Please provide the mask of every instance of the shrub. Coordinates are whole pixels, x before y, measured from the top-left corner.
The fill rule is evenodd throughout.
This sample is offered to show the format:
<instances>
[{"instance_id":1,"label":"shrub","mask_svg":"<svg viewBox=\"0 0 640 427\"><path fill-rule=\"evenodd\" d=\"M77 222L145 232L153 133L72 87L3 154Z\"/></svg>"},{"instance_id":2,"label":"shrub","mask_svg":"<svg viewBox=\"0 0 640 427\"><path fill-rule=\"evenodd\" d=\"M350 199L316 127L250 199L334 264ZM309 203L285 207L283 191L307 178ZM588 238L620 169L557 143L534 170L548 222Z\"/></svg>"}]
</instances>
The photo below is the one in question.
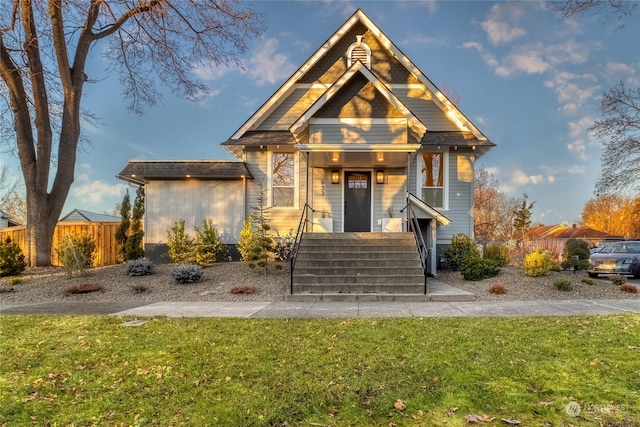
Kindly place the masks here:
<instances>
[{"instance_id":1,"label":"shrub","mask_svg":"<svg viewBox=\"0 0 640 427\"><path fill-rule=\"evenodd\" d=\"M56 249L57 254L68 277L72 277L76 273L79 275L83 274L85 268L92 266L96 247L94 242L90 235L86 233L79 234L73 233L66 233Z\"/></svg>"},{"instance_id":2,"label":"shrub","mask_svg":"<svg viewBox=\"0 0 640 427\"><path fill-rule=\"evenodd\" d=\"M65 295L69 296L73 294L82 294L96 292L104 290L101 285L93 284L81 284L83 285L78 285L70 287L65 290Z\"/></svg>"},{"instance_id":3,"label":"shrub","mask_svg":"<svg viewBox=\"0 0 640 427\"><path fill-rule=\"evenodd\" d=\"M563 269L576 269L581 270L588 269L589 266L588 261L590 255L589 246L586 241L577 239L569 239L566 243L562 253L562 261L561 265Z\"/></svg>"},{"instance_id":4,"label":"shrub","mask_svg":"<svg viewBox=\"0 0 640 427\"><path fill-rule=\"evenodd\" d=\"M494 261L497 265L501 267L505 267L509 265L511 258L510 251L508 247L499 245L488 245L484 251L483 258Z\"/></svg>"},{"instance_id":5,"label":"shrub","mask_svg":"<svg viewBox=\"0 0 640 427\"><path fill-rule=\"evenodd\" d=\"M254 286L239 286L232 288L230 292L233 294L252 294L256 291L256 287Z\"/></svg>"},{"instance_id":6,"label":"shrub","mask_svg":"<svg viewBox=\"0 0 640 427\"><path fill-rule=\"evenodd\" d=\"M609 277L609 280L615 285L620 286L626 283L628 281L627 280L626 276L625 276L617 274Z\"/></svg>"},{"instance_id":7,"label":"shrub","mask_svg":"<svg viewBox=\"0 0 640 427\"><path fill-rule=\"evenodd\" d=\"M635 285L631 284L624 284L619 287L620 291L625 292L636 294L638 293L637 287Z\"/></svg>"},{"instance_id":8,"label":"shrub","mask_svg":"<svg viewBox=\"0 0 640 427\"><path fill-rule=\"evenodd\" d=\"M583 278L581 281L581 282L591 286L595 285L595 280L591 278Z\"/></svg>"},{"instance_id":9,"label":"shrub","mask_svg":"<svg viewBox=\"0 0 640 427\"><path fill-rule=\"evenodd\" d=\"M554 284L555 288L561 291L570 291L574 288L570 280L563 278L555 281Z\"/></svg>"},{"instance_id":10,"label":"shrub","mask_svg":"<svg viewBox=\"0 0 640 427\"><path fill-rule=\"evenodd\" d=\"M466 259L460 268L460 272L465 280L477 281L496 276L500 271L500 267L492 260L485 259L479 258L470 258Z\"/></svg>"},{"instance_id":11,"label":"shrub","mask_svg":"<svg viewBox=\"0 0 640 427\"><path fill-rule=\"evenodd\" d=\"M286 261L290 259L291 253L293 249L293 245L295 240L295 235L294 237L292 233L291 229L288 234L284 236L279 236L273 239L275 243L273 248L275 260L282 261Z\"/></svg>"},{"instance_id":12,"label":"shrub","mask_svg":"<svg viewBox=\"0 0 640 427\"><path fill-rule=\"evenodd\" d=\"M257 238L253 230L253 225L254 217L252 212L247 219L243 223L243 228L240 233L240 237L237 246L239 252L242 260L247 261L251 260L251 256L254 251L257 244Z\"/></svg>"},{"instance_id":13,"label":"shrub","mask_svg":"<svg viewBox=\"0 0 640 427\"><path fill-rule=\"evenodd\" d=\"M224 249L212 220L202 220L202 228L196 226L195 230L197 235L196 242L195 260L193 261L198 265L205 266L220 260L223 254Z\"/></svg>"},{"instance_id":14,"label":"shrub","mask_svg":"<svg viewBox=\"0 0 640 427\"><path fill-rule=\"evenodd\" d=\"M548 275L553 267L553 262L548 251L546 251L540 248L536 248L534 251L525 256L523 263L524 274L530 277L540 277Z\"/></svg>"},{"instance_id":15,"label":"shrub","mask_svg":"<svg viewBox=\"0 0 640 427\"><path fill-rule=\"evenodd\" d=\"M126 265L126 274L130 276L140 276L149 275L153 274L154 264L152 261L146 258L140 258L135 260L129 261Z\"/></svg>"},{"instance_id":16,"label":"shrub","mask_svg":"<svg viewBox=\"0 0 640 427\"><path fill-rule=\"evenodd\" d=\"M457 234L452 237L451 244L444 250L444 255L448 263L449 268L454 271L458 271L466 259L471 258L480 258L480 254L475 244L471 238L464 234Z\"/></svg>"},{"instance_id":17,"label":"shrub","mask_svg":"<svg viewBox=\"0 0 640 427\"><path fill-rule=\"evenodd\" d=\"M167 235L168 237L167 244L169 248L168 252L168 256L172 263L189 263L194 261L194 251L195 239L185 233L185 219L180 219L179 221L175 222L173 227L169 230L167 230Z\"/></svg>"},{"instance_id":18,"label":"shrub","mask_svg":"<svg viewBox=\"0 0 640 427\"><path fill-rule=\"evenodd\" d=\"M171 275L175 282L179 284L183 284L194 283L200 281L202 277L203 272L201 267L197 265L193 264L184 264L176 266L172 271Z\"/></svg>"},{"instance_id":19,"label":"shrub","mask_svg":"<svg viewBox=\"0 0 640 427\"><path fill-rule=\"evenodd\" d=\"M10 238L7 238L5 243L0 243L0 277L17 275L23 272L26 266L25 259L20 248L17 243L12 242Z\"/></svg>"},{"instance_id":20,"label":"shrub","mask_svg":"<svg viewBox=\"0 0 640 427\"><path fill-rule=\"evenodd\" d=\"M500 295L506 293L506 289L503 284L499 283L495 283L494 285L493 283L489 289L489 293Z\"/></svg>"}]
</instances>

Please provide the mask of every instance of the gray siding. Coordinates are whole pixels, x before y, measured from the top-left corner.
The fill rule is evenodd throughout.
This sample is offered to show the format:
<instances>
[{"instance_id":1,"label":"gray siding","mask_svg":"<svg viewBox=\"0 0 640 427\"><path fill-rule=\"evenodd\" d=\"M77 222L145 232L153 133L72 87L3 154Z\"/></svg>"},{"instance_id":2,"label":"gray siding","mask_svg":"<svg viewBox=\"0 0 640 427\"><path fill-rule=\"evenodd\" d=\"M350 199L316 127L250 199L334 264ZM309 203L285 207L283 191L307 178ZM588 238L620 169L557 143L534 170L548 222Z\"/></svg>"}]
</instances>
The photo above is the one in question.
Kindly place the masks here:
<instances>
[{"instance_id":1,"label":"gray siding","mask_svg":"<svg viewBox=\"0 0 640 427\"><path fill-rule=\"evenodd\" d=\"M325 89L317 89L299 88L295 90L279 105L273 111L257 128L257 130L286 130L324 93Z\"/></svg>"},{"instance_id":2,"label":"gray siding","mask_svg":"<svg viewBox=\"0 0 640 427\"><path fill-rule=\"evenodd\" d=\"M340 184L331 184L331 169L313 168L312 171L313 181L311 192L311 197L310 204L315 211L313 215L312 219L322 218L322 216L333 219L333 232L342 231L342 195L341 190L343 183L343 179L341 175Z\"/></svg>"},{"instance_id":3,"label":"gray siding","mask_svg":"<svg viewBox=\"0 0 640 427\"><path fill-rule=\"evenodd\" d=\"M425 90L412 88L394 88L393 92L407 107L410 111L426 125L429 131L458 131L457 126L447 118L446 114L433 102L431 94Z\"/></svg>"},{"instance_id":4,"label":"gray siding","mask_svg":"<svg viewBox=\"0 0 640 427\"><path fill-rule=\"evenodd\" d=\"M385 169L385 184L375 184L375 169L373 172L374 189L373 202L373 227L372 231L382 231L382 218L389 218L389 208L393 209L393 217L399 218L404 217L404 213L399 212L406 204L407 179L404 169Z\"/></svg>"},{"instance_id":5,"label":"gray siding","mask_svg":"<svg viewBox=\"0 0 640 427\"><path fill-rule=\"evenodd\" d=\"M194 227L200 226L204 219L211 219L220 235L223 243L236 243L242 226L244 206L244 185L242 181L181 180L182 181L151 181L145 184L146 205L145 210L145 244L158 244L167 242L167 230L173 227L174 223L181 219L185 219L185 231L194 237Z\"/></svg>"},{"instance_id":6,"label":"gray siding","mask_svg":"<svg viewBox=\"0 0 640 427\"><path fill-rule=\"evenodd\" d=\"M343 143L392 144L407 143L407 129L406 120L403 120L404 123L383 124L374 124L370 125L362 124L355 125L341 124L311 124L310 131L309 143L316 143L341 144Z\"/></svg>"}]
</instances>

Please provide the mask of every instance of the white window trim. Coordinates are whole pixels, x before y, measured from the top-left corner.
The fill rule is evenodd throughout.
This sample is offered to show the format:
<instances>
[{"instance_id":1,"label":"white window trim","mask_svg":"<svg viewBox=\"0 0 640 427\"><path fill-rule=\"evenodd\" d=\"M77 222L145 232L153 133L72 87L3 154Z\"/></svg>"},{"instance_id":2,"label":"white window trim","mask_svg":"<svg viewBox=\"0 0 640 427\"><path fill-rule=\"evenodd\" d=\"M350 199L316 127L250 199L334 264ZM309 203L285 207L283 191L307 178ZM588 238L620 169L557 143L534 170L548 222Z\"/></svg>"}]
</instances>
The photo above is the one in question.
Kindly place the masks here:
<instances>
[{"instance_id":1,"label":"white window trim","mask_svg":"<svg viewBox=\"0 0 640 427\"><path fill-rule=\"evenodd\" d=\"M299 181L299 153L295 151L277 150L272 151L268 151L267 160L267 172L268 170L267 179L267 195L268 201L267 206L274 209L280 209L284 210L299 209L299 186L300 188ZM273 164L273 154L284 154L294 154L294 202L293 206L273 206L273 191L272 186Z\"/></svg>"},{"instance_id":2,"label":"white window trim","mask_svg":"<svg viewBox=\"0 0 640 427\"><path fill-rule=\"evenodd\" d=\"M432 206L432 208L445 210L449 210L449 188L450 184L449 173L449 150L447 146L440 149L424 150L418 151L416 158L416 188L419 193L421 199L422 197L422 162L423 162L422 153L428 152L429 153L434 153L443 152L443 157L443 207Z\"/></svg>"}]
</instances>

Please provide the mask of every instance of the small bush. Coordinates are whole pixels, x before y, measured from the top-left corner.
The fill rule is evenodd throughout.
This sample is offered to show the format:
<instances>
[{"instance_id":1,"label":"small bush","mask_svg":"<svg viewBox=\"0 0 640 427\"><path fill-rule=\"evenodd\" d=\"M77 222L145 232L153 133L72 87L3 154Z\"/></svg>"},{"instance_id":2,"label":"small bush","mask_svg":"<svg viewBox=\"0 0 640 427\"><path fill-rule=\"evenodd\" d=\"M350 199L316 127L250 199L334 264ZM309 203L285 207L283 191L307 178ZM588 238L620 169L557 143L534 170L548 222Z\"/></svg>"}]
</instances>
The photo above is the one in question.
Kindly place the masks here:
<instances>
[{"instance_id":1,"label":"small bush","mask_svg":"<svg viewBox=\"0 0 640 427\"><path fill-rule=\"evenodd\" d=\"M101 291L103 290L103 286L95 284L83 284L79 285L70 287L65 290L65 295L69 296L75 294L83 294Z\"/></svg>"},{"instance_id":2,"label":"small bush","mask_svg":"<svg viewBox=\"0 0 640 427\"><path fill-rule=\"evenodd\" d=\"M184 264L177 266L172 270L171 275L175 282L179 284L183 284L194 283L200 281L202 277L203 272L201 267L197 265L193 264Z\"/></svg>"},{"instance_id":3,"label":"small bush","mask_svg":"<svg viewBox=\"0 0 640 427\"><path fill-rule=\"evenodd\" d=\"M252 294L256 291L256 287L254 286L239 286L232 288L230 292L233 294Z\"/></svg>"},{"instance_id":4,"label":"small bush","mask_svg":"<svg viewBox=\"0 0 640 427\"><path fill-rule=\"evenodd\" d=\"M5 242L0 244L0 277L17 275L23 272L26 267L25 258L20 248L17 243L12 242L10 238L7 238Z\"/></svg>"},{"instance_id":5,"label":"small bush","mask_svg":"<svg viewBox=\"0 0 640 427\"><path fill-rule=\"evenodd\" d=\"M195 261L195 254L194 252L195 242L194 238L185 233L185 219L180 219L179 221L175 222L173 227L169 230L167 230L167 235L168 257L172 263L190 263Z\"/></svg>"},{"instance_id":6,"label":"small bush","mask_svg":"<svg viewBox=\"0 0 640 427\"><path fill-rule=\"evenodd\" d=\"M132 276L142 276L149 275L153 274L154 267L154 263L150 260L146 258L140 258L138 259L129 261L126 265L125 271L127 275Z\"/></svg>"},{"instance_id":7,"label":"small bush","mask_svg":"<svg viewBox=\"0 0 640 427\"><path fill-rule=\"evenodd\" d=\"M533 252L525 256L523 263L524 274L530 277L540 277L548 275L554 265L549 252L537 247Z\"/></svg>"},{"instance_id":8,"label":"small bush","mask_svg":"<svg viewBox=\"0 0 640 427\"><path fill-rule=\"evenodd\" d=\"M196 226L195 230L197 235L196 241L195 260L196 265L206 266L218 261L221 259L224 252L224 248L221 242L218 234L212 220L202 220L202 228Z\"/></svg>"},{"instance_id":9,"label":"small bush","mask_svg":"<svg viewBox=\"0 0 640 427\"><path fill-rule=\"evenodd\" d=\"M480 258L480 254L475 243L471 238L464 234L457 234L452 237L451 244L444 250L444 255L448 263L448 267L453 271L458 271L466 260L470 258Z\"/></svg>"},{"instance_id":10,"label":"small bush","mask_svg":"<svg viewBox=\"0 0 640 427\"><path fill-rule=\"evenodd\" d=\"M595 285L595 280L591 278L583 278L581 281L581 282L591 286Z\"/></svg>"},{"instance_id":11,"label":"small bush","mask_svg":"<svg viewBox=\"0 0 640 427\"><path fill-rule=\"evenodd\" d=\"M555 281L554 284L555 288L561 291L571 291L573 288L572 282L567 279L562 278Z\"/></svg>"},{"instance_id":12,"label":"small bush","mask_svg":"<svg viewBox=\"0 0 640 427\"><path fill-rule=\"evenodd\" d=\"M292 231L291 229L288 235L275 237L274 240L275 243L273 249L274 256L275 260L280 261L286 261L290 259L291 252L292 252L295 239L295 236L292 235Z\"/></svg>"},{"instance_id":13,"label":"small bush","mask_svg":"<svg viewBox=\"0 0 640 427\"><path fill-rule=\"evenodd\" d=\"M569 239L566 243L562 253L562 261L561 265L563 269L573 269L584 270L589 268L588 260L590 255L589 246L586 241L577 239Z\"/></svg>"},{"instance_id":14,"label":"small bush","mask_svg":"<svg viewBox=\"0 0 640 427\"><path fill-rule=\"evenodd\" d=\"M609 277L609 280L615 285L620 286L626 283L627 281L627 277L622 275L617 274Z\"/></svg>"},{"instance_id":15,"label":"small bush","mask_svg":"<svg viewBox=\"0 0 640 427\"><path fill-rule=\"evenodd\" d=\"M506 293L506 289L503 284L499 283L495 283L494 285L493 283L489 289L489 293L500 295Z\"/></svg>"},{"instance_id":16,"label":"small bush","mask_svg":"<svg viewBox=\"0 0 640 427\"><path fill-rule=\"evenodd\" d=\"M460 272L465 280L477 281L496 276L500 272L500 268L494 261L480 258L468 258L462 265L460 268Z\"/></svg>"},{"instance_id":17,"label":"small bush","mask_svg":"<svg viewBox=\"0 0 640 427\"><path fill-rule=\"evenodd\" d=\"M488 245L484 251L483 258L494 261L498 266L503 267L508 266L511 260L511 257L509 248L505 246L495 245Z\"/></svg>"},{"instance_id":18,"label":"small bush","mask_svg":"<svg viewBox=\"0 0 640 427\"><path fill-rule=\"evenodd\" d=\"M631 284L624 284L619 287L620 291L630 293L637 294L638 292L637 288L635 285Z\"/></svg>"},{"instance_id":19,"label":"small bush","mask_svg":"<svg viewBox=\"0 0 640 427\"><path fill-rule=\"evenodd\" d=\"M81 276L85 269L92 266L95 254L96 246L91 236L86 233L79 234L73 233L67 233L63 238L56 249L57 254L66 272L68 277L72 277L76 273Z\"/></svg>"}]
</instances>

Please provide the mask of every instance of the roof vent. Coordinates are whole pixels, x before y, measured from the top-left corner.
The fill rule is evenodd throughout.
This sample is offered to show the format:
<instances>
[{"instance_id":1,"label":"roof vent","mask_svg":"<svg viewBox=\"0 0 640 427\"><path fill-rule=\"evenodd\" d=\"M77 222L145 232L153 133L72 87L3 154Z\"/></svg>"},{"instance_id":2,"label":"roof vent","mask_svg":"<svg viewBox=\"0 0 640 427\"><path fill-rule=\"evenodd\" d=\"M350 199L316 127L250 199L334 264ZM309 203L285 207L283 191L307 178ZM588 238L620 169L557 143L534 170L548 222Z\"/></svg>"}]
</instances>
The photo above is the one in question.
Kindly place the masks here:
<instances>
[{"instance_id":1,"label":"roof vent","mask_svg":"<svg viewBox=\"0 0 640 427\"><path fill-rule=\"evenodd\" d=\"M348 48L347 53L348 67L350 67L357 61L362 62L367 68L371 69L371 50L368 45L362 42L363 35L356 36L357 41Z\"/></svg>"}]
</instances>

